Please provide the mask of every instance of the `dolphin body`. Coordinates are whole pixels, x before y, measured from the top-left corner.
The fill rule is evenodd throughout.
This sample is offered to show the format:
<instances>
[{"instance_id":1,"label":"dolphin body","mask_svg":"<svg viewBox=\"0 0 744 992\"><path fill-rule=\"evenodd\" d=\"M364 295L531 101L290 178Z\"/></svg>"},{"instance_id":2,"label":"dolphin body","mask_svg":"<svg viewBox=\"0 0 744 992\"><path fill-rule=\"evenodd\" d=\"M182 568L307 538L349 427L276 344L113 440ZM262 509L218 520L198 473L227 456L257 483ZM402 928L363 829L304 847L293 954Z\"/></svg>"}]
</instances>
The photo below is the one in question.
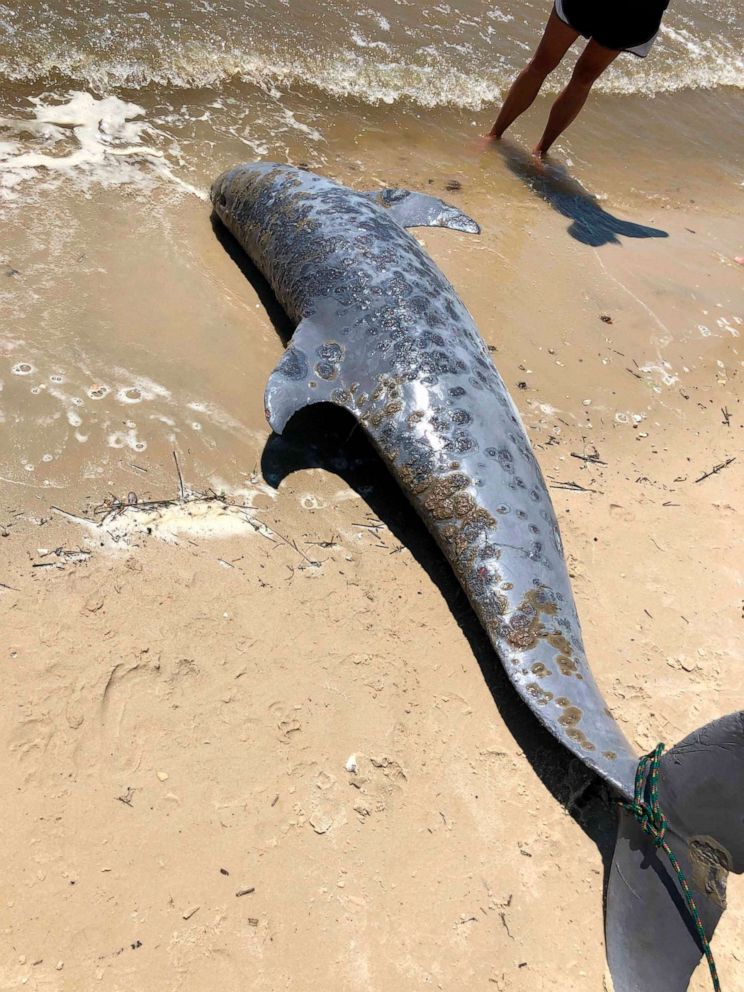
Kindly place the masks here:
<instances>
[{"instance_id":1,"label":"dolphin body","mask_svg":"<svg viewBox=\"0 0 744 992\"><path fill-rule=\"evenodd\" d=\"M589 669L554 510L543 478L517 410L472 319L448 281L405 228L433 225L478 234L478 225L460 211L431 196L394 189L362 194L298 168L270 163L241 164L220 175L210 190L214 211L262 273L297 330L266 386L265 411L272 429L280 434L293 414L307 405L324 402L342 407L358 420L447 557L517 692L542 724L570 751L599 775L620 800L633 801L638 758L611 714ZM665 839L684 868L709 938L724 908L727 871L744 871L744 713L735 713L697 732L663 756L660 773L661 802L670 820ZM701 943L682 900L680 884L651 840L632 816L621 810L617 845L608 887L606 920L608 956L616 992L684 992L702 953Z\"/></svg>"}]
</instances>

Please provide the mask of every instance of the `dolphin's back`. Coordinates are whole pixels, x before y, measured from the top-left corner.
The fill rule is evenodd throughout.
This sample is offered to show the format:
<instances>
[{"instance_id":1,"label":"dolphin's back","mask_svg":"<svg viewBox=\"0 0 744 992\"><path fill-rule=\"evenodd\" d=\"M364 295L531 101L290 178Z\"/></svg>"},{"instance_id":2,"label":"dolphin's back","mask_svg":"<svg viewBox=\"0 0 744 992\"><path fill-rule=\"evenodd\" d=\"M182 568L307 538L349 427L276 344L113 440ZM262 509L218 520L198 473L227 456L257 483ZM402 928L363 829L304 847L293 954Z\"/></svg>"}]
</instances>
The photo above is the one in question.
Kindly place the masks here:
<instances>
[{"instance_id":1,"label":"dolphin's back","mask_svg":"<svg viewBox=\"0 0 744 992\"><path fill-rule=\"evenodd\" d=\"M564 744L630 798L638 759L607 709L588 666L555 515L546 486L517 411L466 308L442 273L394 218L367 196L291 167L264 165L224 174L212 189L215 209L263 273L287 313L300 324L267 389L267 415L277 431L300 406L323 400L345 407L359 419L445 553L520 695L541 720Z\"/></svg>"},{"instance_id":2,"label":"dolphin's back","mask_svg":"<svg viewBox=\"0 0 744 992\"><path fill-rule=\"evenodd\" d=\"M382 310L381 319L393 319L398 301L404 305L410 298L413 284L420 288L415 307L448 295L470 319L446 278L407 231L385 214L370 195L342 187L326 178L294 168L266 163L245 170L238 166L219 177L212 190L216 211L270 284L282 307L295 322L313 315L326 299L334 300L340 309L355 308L361 313Z\"/></svg>"}]
</instances>

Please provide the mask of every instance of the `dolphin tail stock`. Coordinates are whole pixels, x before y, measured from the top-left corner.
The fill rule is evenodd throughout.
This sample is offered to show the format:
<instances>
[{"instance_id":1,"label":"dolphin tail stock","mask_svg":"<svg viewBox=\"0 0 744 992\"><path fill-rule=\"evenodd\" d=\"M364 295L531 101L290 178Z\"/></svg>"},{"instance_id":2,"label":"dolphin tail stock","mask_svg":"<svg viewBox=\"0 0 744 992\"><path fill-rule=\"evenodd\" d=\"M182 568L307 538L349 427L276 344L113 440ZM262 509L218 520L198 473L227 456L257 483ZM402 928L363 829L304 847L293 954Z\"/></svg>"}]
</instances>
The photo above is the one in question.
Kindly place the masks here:
<instances>
[{"instance_id":1,"label":"dolphin tail stock","mask_svg":"<svg viewBox=\"0 0 744 992\"><path fill-rule=\"evenodd\" d=\"M621 811L617 839L607 891L606 916L607 956L616 992L684 992L704 952L708 958L714 990L720 990L711 952L705 949L726 906L727 872L744 873L744 711L725 716L694 732L662 757L655 773L653 763L645 787L648 800L643 808L637 806L645 783L637 783L635 813L627 807ZM649 811L651 815L650 830L640 822ZM659 799L656 815L653 808L655 788Z\"/></svg>"},{"instance_id":2,"label":"dolphin tail stock","mask_svg":"<svg viewBox=\"0 0 744 992\"><path fill-rule=\"evenodd\" d=\"M383 209L402 227L440 227L447 228L465 233L480 234L481 229L477 222L457 208L436 197L430 195L397 188L388 188L376 191L361 194L377 206Z\"/></svg>"}]
</instances>

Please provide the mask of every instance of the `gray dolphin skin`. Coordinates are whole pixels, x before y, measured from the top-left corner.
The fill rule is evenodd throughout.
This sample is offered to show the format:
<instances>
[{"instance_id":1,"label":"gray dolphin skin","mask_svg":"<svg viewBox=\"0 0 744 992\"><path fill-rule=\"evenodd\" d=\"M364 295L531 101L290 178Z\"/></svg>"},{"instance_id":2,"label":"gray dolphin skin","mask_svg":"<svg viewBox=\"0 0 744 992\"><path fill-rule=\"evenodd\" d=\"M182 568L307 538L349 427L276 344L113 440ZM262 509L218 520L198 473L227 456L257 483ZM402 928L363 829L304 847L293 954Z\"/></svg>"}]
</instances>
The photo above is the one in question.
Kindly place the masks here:
<instances>
[{"instance_id":1,"label":"gray dolphin skin","mask_svg":"<svg viewBox=\"0 0 744 992\"><path fill-rule=\"evenodd\" d=\"M306 171L272 163L246 163L226 171L214 183L210 194L215 212L265 278L297 330L266 386L265 411L272 429L280 434L293 414L312 403L332 403L350 412L358 421L447 557L517 692L538 719L569 751L596 772L620 800L633 801L638 758L611 714L589 669L554 510L544 481L517 410L472 319L448 281L405 228L433 225L478 234L476 222L432 196L400 190L359 193ZM744 794L744 715L736 714L699 731L662 758L660 777L670 816L667 839L685 867L709 937L723 909L727 870L742 871ZM621 811L618 847L610 876L607 915L608 954L616 992L683 992L703 950L681 899L679 882L662 863L652 841L629 814ZM645 934L667 933L668 941L642 941ZM738 793L719 779L723 776L740 782ZM696 820L692 809L704 805L708 815ZM726 750L728 765L719 763L720 748ZM729 797L717 805L714 794Z\"/></svg>"}]
</instances>

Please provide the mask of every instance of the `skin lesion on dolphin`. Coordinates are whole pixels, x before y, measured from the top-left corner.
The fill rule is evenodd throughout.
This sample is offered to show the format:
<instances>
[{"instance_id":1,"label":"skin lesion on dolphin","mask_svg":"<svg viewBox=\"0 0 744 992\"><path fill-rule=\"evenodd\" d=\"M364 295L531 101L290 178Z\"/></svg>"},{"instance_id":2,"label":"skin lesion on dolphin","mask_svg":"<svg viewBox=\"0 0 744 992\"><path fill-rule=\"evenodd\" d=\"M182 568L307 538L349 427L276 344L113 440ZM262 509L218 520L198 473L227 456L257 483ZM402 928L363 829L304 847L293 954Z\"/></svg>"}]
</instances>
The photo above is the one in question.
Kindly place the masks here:
<instances>
[{"instance_id":1,"label":"skin lesion on dolphin","mask_svg":"<svg viewBox=\"0 0 744 992\"><path fill-rule=\"evenodd\" d=\"M321 361L315 364L315 371L318 377L326 381L330 381L335 380L338 376L338 367L327 361Z\"/></svg>"},{"instance_id":2,"label":"skin lesion on dolphin","mask_svg":"<svg viewBox=\"0 0 744 992\"><path fill-rule=\"evenodd\" d=\"M315 353L318 359L315 365L315 371L320 378L329 381L337 379L340 374L345 351L344 347L336 341L329 340L324 342L316 348Z\"/></svg>"},{"instance_id":3,"label":"skin lesion on dolphin","mask_svg":"<svg viewBox=\"0 0 744 992\"><path fill-rule=\"evenodd\" d=\"M541 640L548 643L557 652L554 661L562 676L583 681L583 676L578 669L578 662L574 656L572 646L566 637L558 631L549 632L542 621L542 615L555 615L557 606L544 587L536 590L530 590L512 615L506 628L506 637L511 646L524 651L536 648Z\"/></svg>"},{"instance_id":4,"label":"skin lesion on dolphin","mask_svg":"<svg viewBox=\"0 0 744 992\"><path fill-rule=\"evenodd\" d=\"M438 522L452 519L457 517L456 506L465 507L468 495L466 491L470 484L470 479L463 473L454 473L440 478L430 477L427 485L421 490L427 494L422 500L423 507L433 520ZM460 504L456 503L457 498L461 498Z\"/></svg>"},{"instance_id":5,"label":"skin lesion on dolphin","mask_svg":"<svg viewBox=\"0 0 744 992\"><path fill-rule=\"evenodd\" d=\"M576 707L569 704L565 706L563 714L559 717L558 722L562 725L568 727L572 727L579 723L583 715L581 710L577 707ZM559 701L557 701L559 705L564 705Z\"/></svg>"},{"instance_id":6,"label":"skin lesion on dolphin","mask_svg":"<svg viewBox=\"0 0 744 992\"><path fill-rule=\"evenodd\" d=\"M561 634L557 632L550 634L547 639L549 644L565 655L570 655L572 652L572 647L568 640Z\"/></svg>"},{"instance_id":7,"label":"skin lesion on dolphin","mask_svg":"<svg viewBox=\"0 0 744 992\"><path fill-rule=\"evenodd\" d=\"M512 647L524 651L534 649L541 639L548 636L548 632L543 623L542 619L543 615L555 615L557 607L547 587L539 586L528 591L510 618L505 629L505 635L508 642Z\"/></svg>"},{"instance_id":8,"label":"skin lesion on dolphin","mask_svg":"<svg viewBox=\"0 0 744 992\"><path fill-rule=\"evenodd\" d=\"M352 398L350 391L342 388L334 390L331 394L331 401L336 405L347 408L351 406Z\"/></svg>"},{"instance_id":9,"label":"skin lesion on dolphin","mask_svg":"<svg viewBox=\"0 0 744 992\"><path fill-rule=\"evenodd\" d=\"M546 690L536 682L526 685L526 693L540 706L545 706L554 699L554 694L548 690Z\"/></svg>"},{"instance_id":10,"label":"skin lesion on dolphin","mask_svg":"<svg viewBox=\"0 0 744 992\"><path fill-rule=\"evenodd\" d=\"M558 718L558 723L565 728L566 735L586 751L591 752L595 750L595 745L578 726L583 718L583 711L572 703L567 697L560 696L555 699L555 704L563 710L562 714Z\"/></svg>"},{"instance_id":11,"label":"skin lesion on dolphin","mask_svg":"<svg viewBox=\"0 0 744 992\"><path fill-rule=\"evenodd\" d=\"M459 462L451 462L449 475L436 476L431 472L417 473L414 465L403 465L399 470L401 482L412 490L421 506L421 512L430 522L445 547L454 570L478 601L484 623L508 611L508 601L503 594L491 592L501 577L492 566L501 556L501 550L495 547L489 537L499 522L477 501L470 491L473 483L467 474L458 471Z\"/></svg>"},{"instance_id":12,"label":"skin lesion on dolphin","mask_svg":"<svg viewBox=\"0 0 744 992\"><path fill-rule=\"evenodd\" d=\"M277 367L277 373L283 377L293 382L301 381L307 378L308 372L308 366L305 354L302 350L296 347L289 347L284 353Z\"/></svg>"},{"instance_id":13,"label":"skin lesion on dolphin","mask_svg":"<svg viewBox=\"0 0 744 992\"><path fill-rule=\"evenodd\" d=\"M450 555L453 568L477 600L485 623L492 617L494 601L499 603L498 615L503 616L509 609L508 598L492 589L500 582L501 575L491 566L500 556L500 551L483 542L493 525L491 515L481 508L476 508L471 515L460 521L445 524L440 530L440 535Z\"/></svg>"},{"instance_id":14,"label":"skin lesion on dolphin","mask_svg":"<svg viewBox=\"0 0 744 992\"><path fill-rule=\"evenodd\" d=\"M724 911L726 908L726 892L728 872L733 869L733 859L730 853L712 837L701 835L690 838L688 845L688 852L692 869L692 876L695 886L703 892Z\"/></svg>"},{"instance_id":15,"label":"skin lesion on dolphin","mask_svg":"<svg viewBox=\"0 0 744 992\"><path fill-rule=\"evenodd\" d=\"M472 484L468 476L456 471L442 479L431 480L424 492L423 507L433 520L440 525L439 532L451 553L451 559L456 571L465 576L469 586L482 594L486 591L481 587L498 581L499 576L486 568L482 565L471 574L476 562L484 556L489 560L497 560L501 553L488 542L488 536L497 527L497 521L485 508L479 505L475 497L467 490Z\"/></svg>"},{"instance_id":16,"label":"skin lesion on dolphin","mask_svg":"<svg viewBox=\"0 0 744 992\"><path fill-rule=\"evenodd\" d=\"M402 380L395 376L379 376L376 385L369 396L363 393L355 397L355 404L360 409L369 403L377 404L385 398L385 404L377 409L368 409L363 413L361 418L362 422L376 428L380 427L384 421L393 419L403 408L401 393Z\"/></svg>"},{"instance_id":17,"label":"skin lesion on dolphin","mask_svg":"<svg viewBox=\"0 0 744 992\"><path fill-rule=\"evenodd\" d=\"M564 654L559 654L556 658L556 663L562 675L569 677L575 676L578 680L582 680L583 676L578 671L577 661L571 656Z\"/></svg>"},{"instance_id":18,"label":"skin lesion on dolphin","mask_svg":"<svg viewBox=\"0 0 744 992\"><path fill-rule=\"evenodd\" d=\"M559 632L554 632L547 636L546 640L558 653L555 660L561 674L567 677L575 677L578 681L583 681L583 675L579 672L578 663L574 655L572 646L566 637Z\"/></svg>"},{"instance_id":19,"label":"skin lesion on dolphin","mask_svg":"<svg viewBox=\"0 0 744 992\"><path fill-rule=\"evenodd\" d=\"M530 671L538 678L542 679L552 675L552 671L545 665L541 662L536 662L531 667Z\"/></svg>"},{"instance_id":20,"label":"skin lesion on dolphin","mask_svg":"<svg viewBox=\"0 0 744 992\"><path fill-rule=\"evenodd\" d=\"M571 739L576 741L579 746L586 751L591 752L596 750L595 744L587 738L583 731L576 727L571 726L566 729L566 735Z\"/></svg>"},{"instance_id":21,"label":"skin lesion on dolphin","mask_svg":"<svg viewBox=\"0 0 744 992\"><path fill-rule=\"evenodd\" d=\"M369 423L374 427L379 427L385 419L390 419L402 410L403 405L400 400L396 399L387 403L385 407L381 410L377 410L369 416Z\"/></svg>"},{"instance_id":22,"label":"skin lesion on dolphin","mask_svg":"<svg viewBox=\"0 0 744 992\"><path fill-rule=\"evenodd\" d=\"M413 497L417 497L423 494L429 487L431 483L431 477L429 473L422 474L414 464L403 464L398 470L400 482L412 493Z\"/></svg>"}]
</instances>

